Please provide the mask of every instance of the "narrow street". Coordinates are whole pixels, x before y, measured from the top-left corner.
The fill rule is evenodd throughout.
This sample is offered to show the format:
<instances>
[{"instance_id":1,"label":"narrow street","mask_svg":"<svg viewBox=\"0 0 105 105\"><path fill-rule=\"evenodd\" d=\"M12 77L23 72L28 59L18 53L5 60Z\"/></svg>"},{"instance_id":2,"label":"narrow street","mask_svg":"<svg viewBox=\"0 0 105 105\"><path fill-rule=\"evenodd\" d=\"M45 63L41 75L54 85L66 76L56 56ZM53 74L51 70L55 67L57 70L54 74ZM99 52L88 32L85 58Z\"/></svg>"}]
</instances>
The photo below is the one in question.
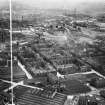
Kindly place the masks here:
<instances>
[{"instance_id":1,"label":"narrow street","mask_svg":"<svg viewBox=\"0 0 105 105\"><path fill-rule=\"evenodd\" d=\"M18 61L18 65L25 73L28 79L32 79L32 77L25 68L20 62L21 61Z\"/></svg>"}]
</instances>

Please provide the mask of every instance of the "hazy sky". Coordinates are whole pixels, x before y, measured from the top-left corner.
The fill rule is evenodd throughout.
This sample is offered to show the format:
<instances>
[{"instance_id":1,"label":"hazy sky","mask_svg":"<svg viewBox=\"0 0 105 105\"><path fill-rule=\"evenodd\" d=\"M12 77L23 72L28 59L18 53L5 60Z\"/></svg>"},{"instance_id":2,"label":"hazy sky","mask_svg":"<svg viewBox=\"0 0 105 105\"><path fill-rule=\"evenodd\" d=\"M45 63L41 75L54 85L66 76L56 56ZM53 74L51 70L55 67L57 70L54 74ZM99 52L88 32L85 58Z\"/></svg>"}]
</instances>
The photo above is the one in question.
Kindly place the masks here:
<instances>
[{"instance_id":1,"label":"hazy sky","mask_svg":"<svg viewBox=\"0 0 105 105\"><path fill-rule=\"evenodd\" d=\"M4 6L5 5L9 5L10 1L8 0L0 0L0 7Z\"/></svg>"},{"instance_id":2,"label":"hazy sky","mask_svg":"<svg viewBox=\"0 0 105 105\"><path fill-rule=\"evenodd\" d=\"M36 7L43 8L65 8L74 7L80 3L91 2L104 2L105 4L105 0L11 0L14 1L19 2L23 4L25 4Z\"/></svg>"},{"instance_id":3,"label":"hazy sky","mask_svg":"<svg viewBox=\"0 0 105 105\"><path fill-rule=\"evenodd\" d=\"M0 0L0 5L9 4L9 0Z\"/></svg>"}]
</instances>

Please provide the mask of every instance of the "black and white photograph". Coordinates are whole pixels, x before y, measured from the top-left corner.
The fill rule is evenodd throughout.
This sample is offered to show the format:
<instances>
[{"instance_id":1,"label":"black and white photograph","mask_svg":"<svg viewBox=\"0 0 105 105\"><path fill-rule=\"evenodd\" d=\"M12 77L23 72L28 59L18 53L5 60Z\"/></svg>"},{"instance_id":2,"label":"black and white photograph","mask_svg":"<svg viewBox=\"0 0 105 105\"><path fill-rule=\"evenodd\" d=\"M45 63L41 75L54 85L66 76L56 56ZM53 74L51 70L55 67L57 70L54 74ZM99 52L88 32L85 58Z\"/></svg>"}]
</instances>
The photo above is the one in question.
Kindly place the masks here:
<instances>
[{"instance_id":1,"label":"black and white photograph","mask_svg":"<svg viewBox=\"0 0 105 105\"><path fill-rule=\"evenodd\" d=\"M0 105L105 105L105 0L0 0L0 85Z\"/></svg>"}]
</instances>

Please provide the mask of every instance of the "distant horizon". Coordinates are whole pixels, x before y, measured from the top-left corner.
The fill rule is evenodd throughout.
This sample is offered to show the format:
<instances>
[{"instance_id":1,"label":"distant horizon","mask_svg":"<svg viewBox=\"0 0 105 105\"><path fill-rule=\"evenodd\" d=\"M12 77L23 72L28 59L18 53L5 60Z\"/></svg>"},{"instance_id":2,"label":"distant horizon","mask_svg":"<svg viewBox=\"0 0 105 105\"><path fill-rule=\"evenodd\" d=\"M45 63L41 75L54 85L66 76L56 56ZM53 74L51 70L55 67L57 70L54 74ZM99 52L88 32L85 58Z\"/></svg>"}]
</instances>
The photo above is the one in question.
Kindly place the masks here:
<instances>
[{"instance_id":1,"label":"distant horizon","mask_svg":"<svg viewBox=\"0 0 105 105\"><path fill-rule=\"evenodd\" d=\"M19 5L21 6L22 4L24 8L26 6L27 9L35 9L33 8L38 9L57 9L66 10L70 10L76 8L78 10L83 7L83 8L85 7L89 7L87 6L93 5L93 6L97 4L97 6L101 8L101 5L104 5L105 8L105 0L87 0L89 1L85 0L23 0L25 1L21 0L11 0L12 1L12 5L15 7L16 5L20 6ZM4 6L9 6L9 2L10 0L0 0L0 7L4 7L2 6L6 7Z\"/></svg>"},{"instance_id":2,"label":"distant horizon","mask_svg":"<svg viewBox=\"0 0 105 105\"><path fill-rule=\"evenodd\" d=\"M13 3L18 3L22 5L26 5L32 8L45 9L66 9L79 8L78 6L81 5L81 6L84 5L82 6L86 5L87 6L89 4L95 4L102 3L103 4L104 3L105 5L105 0L87 0L89 1L85 0L23 0L25 1L21 0L12 0Z\"/></svg>"},{"instance_id":3,"label":"distant horizon","mask_svg":"<svg viewBox=\"0 0 105 105\"><path fill-rule=\"evenodd\" d=\"M105 0L87 0L89 1L85 0L23 0L25 1L21 0L12 0L10 1L12 1L12 11L18 10L16 11L27 10L41 10L39 9L43 10L54 10L61 11L59 10L69 11L67 12L71 11L71 12L75 10L76 8L77 13L83 13L87 14L94 15L98 13L105 13ZM4 10L8 9L9 11L9 2L10 0L6 0L0 0L0 10ZM45 11L47 12L49 11Z\"/></svg>"}]
</instances>

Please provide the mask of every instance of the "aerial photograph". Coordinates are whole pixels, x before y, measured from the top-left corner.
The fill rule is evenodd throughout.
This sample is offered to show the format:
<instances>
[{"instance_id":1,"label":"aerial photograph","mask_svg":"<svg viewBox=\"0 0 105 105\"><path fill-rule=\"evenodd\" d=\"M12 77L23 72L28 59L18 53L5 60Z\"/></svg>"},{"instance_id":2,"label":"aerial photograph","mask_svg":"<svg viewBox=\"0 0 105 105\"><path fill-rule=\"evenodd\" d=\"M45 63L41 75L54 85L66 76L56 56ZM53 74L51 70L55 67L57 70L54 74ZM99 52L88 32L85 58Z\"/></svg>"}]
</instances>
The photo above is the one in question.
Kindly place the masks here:
<instances>
[{"instance_id":1,"label":"aerial photograph","mask_svg":"<svg viewBox=\"0 0 105 105\"><path fill-rule=\"evenodd\" d=\"M105 105L105 0L54 0L12 0L12 46L13 52L12 50L13 58L13 82L16 83L13 87L14 104L19 105Z\"/></svg>"},{"instance_id":2,"label":"aerial photograph","mask_svg":"<svg viewBox=\"0 0 105 105\"><path fill-rule=\"evenodd\" d=\"M0 36L0 51L1 55L0 64L0 105L105 105L105 0L11 0L11 7L5 3L5 6L2 5L0 8L0 27L1 31ZM12 19L11 23L12 27L12 36L10 36L10 18ZM8 1L6 0L0 0L0 1ZM10 42L12 42L12 46L11 46ZM11 65L11 60L12 62L12 68ZM12 40L9 38L12 37ZM9 11L10 7L11 11ZM12 53L11 49L12 47Z\"/></svg>"}]
</instances>

